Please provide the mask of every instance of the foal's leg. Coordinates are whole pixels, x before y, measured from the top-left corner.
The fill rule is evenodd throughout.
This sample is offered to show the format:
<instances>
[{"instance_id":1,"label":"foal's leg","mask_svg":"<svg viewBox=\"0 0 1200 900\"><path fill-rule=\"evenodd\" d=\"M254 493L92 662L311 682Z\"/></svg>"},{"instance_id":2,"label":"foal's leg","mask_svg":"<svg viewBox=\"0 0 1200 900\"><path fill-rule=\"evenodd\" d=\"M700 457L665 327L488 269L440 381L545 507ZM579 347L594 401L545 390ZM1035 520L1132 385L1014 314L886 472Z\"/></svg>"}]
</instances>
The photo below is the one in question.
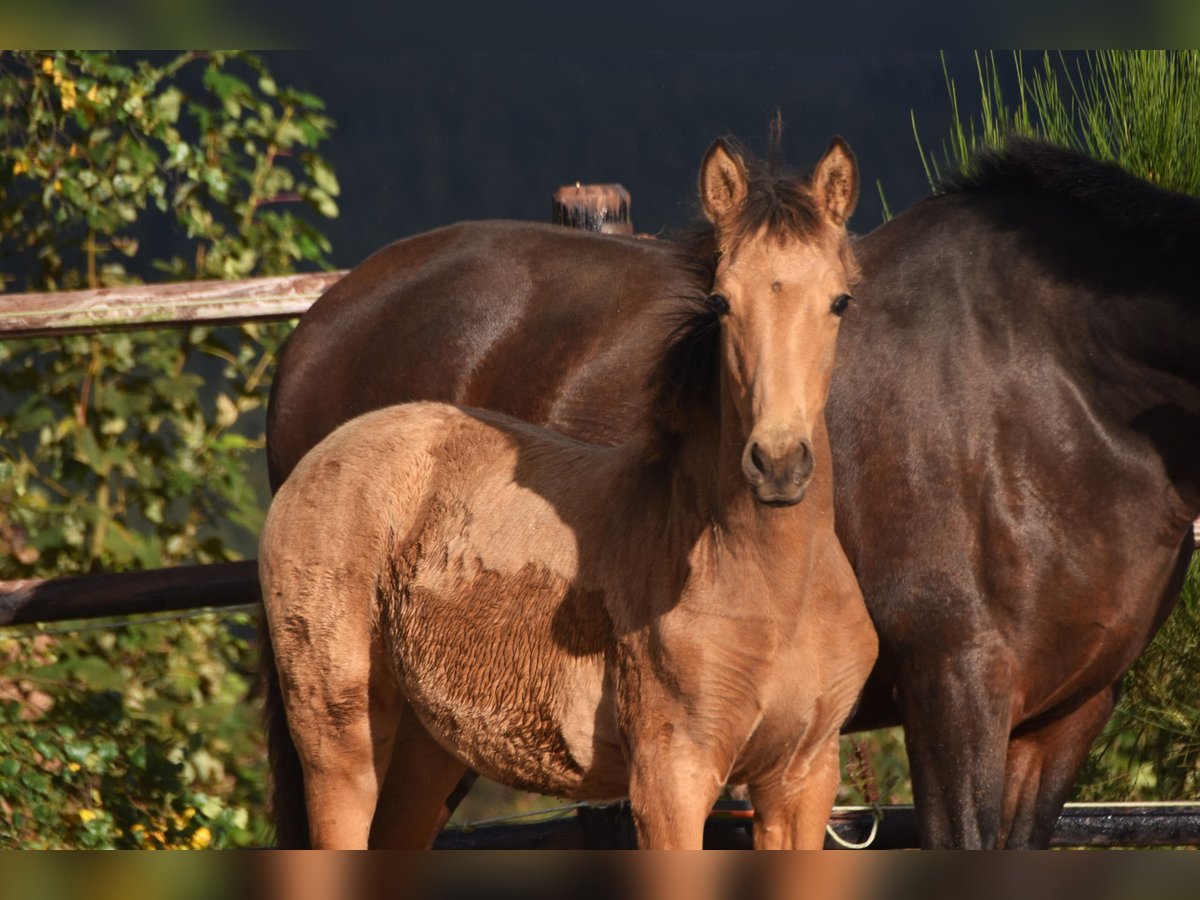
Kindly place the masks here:
<instances>
[{"instance_id":1,"label":"foal's leg","mask_svg":"<svg viewBox=\"0 0 1200 900\"><path fill-rule=\"evenodd\" d=\"M468 768L448 752L429 734L409 705L404 703L385 780L382 787L370 833L371 849L424 849L430 847L448 818L445 800Z\"/></svg>"},{"instance_id":2,"label":"foal's leg","mask_svg":"<svg viewBox=\"0 0 1200 900\"><path fill-rule=\"evenodd\" d=\"M838 734L834 732L814 751L801 757L794 757L784 770L751 785L751 797L755 812L754 829L755 849L822 849L827 825L840 781Z\"/></svg>"},{"instance_id":3,"label":"foal's leg","mask_svg":"<svg viewBox=\"0 0 1200 900\"><path fill-rule=\"evenodd\" d=\"M640 849L703 849L704 823L722 788L724 770L701 748L682 745L668 737L664 740L641 742L633 748L630 770L630 801Z\"/></svg>"},{"instance_id":4,"label":"foal's leg","mask_svg":"<svg viewBox=\"0 0 1200 900\"><path fill-rule=\"evenodd\" d=\"M285 673L292 683L286 694L289 721L303 768L311 838L313 849L366 849L377 798L391 755L402 702L385 665L367 646L346 642L336 654L331 641L328 654L317 651L303 659L304 670Z\"/></svg>"},{"instance_id":5,"label":"foal's leg","mask_svg":"<svg viewBox=\"0 0 1200 900\"><path fill-rule=\"evenodd\" d=\"M1073 786L1075 778L1093 743L1110 717L1117 698L1117 685L1094 696L1067 715L1015 736L1009 743L1004 802L1004 823L1005 845L1010 848L1044 849L1048 846L1063 805Z\"/></svg>"}]
</instances>

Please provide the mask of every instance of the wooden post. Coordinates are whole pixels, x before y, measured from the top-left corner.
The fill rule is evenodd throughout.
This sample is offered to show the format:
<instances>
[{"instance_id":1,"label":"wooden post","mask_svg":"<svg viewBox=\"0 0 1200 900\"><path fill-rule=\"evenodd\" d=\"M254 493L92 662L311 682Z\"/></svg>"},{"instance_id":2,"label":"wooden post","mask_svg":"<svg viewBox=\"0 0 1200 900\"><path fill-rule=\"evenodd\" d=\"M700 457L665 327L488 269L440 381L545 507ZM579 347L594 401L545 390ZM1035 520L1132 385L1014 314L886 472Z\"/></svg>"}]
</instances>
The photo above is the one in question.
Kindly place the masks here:
<instances>
[{"instance_id":1,"label":"wooden post","mask_svg":"<svg viewBox=\"0 0 1200 900\"><path fill-rule=\"evenodd\" d=\"M554 194L552 204L552 220L554 224L590 231L609 234L632 235L633 231L630 212L631 198L629 192L619 184L585 185L577 184L560 187Z\"/></svg>"}]
</instances>

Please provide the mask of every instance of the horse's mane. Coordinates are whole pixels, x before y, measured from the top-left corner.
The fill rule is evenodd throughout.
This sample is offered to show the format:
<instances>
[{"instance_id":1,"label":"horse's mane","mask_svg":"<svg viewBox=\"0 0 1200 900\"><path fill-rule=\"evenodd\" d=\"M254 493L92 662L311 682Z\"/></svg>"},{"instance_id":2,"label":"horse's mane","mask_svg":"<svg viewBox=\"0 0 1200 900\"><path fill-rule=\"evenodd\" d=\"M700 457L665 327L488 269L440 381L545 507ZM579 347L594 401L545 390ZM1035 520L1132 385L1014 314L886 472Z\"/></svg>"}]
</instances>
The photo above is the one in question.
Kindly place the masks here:
<instances>
[{"instance_id":1,"label":"horse's mane","mask_svg":"<svg viewBox=\"0 0 1200 900\"><path fill-rule=\"evenodd\" d=\"M651 454L661 455L674 443L674 439L686 429L693 416L702 411L710 415L716 415L721 325L719 315L704 302L703 297L683 298L685 308L673 314L676 320L657 364L651 369L648 386L651 400L647 408L646 431L651 443Z\"/></svg>"},{"instance_id":2,"label":"horse's mane","mask_svg":"<svg viewBox=\"0 0 1200 900\"><path fill-rule=\"evenodd\" d=\"M648 406L648 426L656 451L662 451L685 428L694 411L716 414L720 343L720 318L704 301L712 289L721 248L713 224L701 221L673 237L675 263L690 288L677 298L681 303L659 361L651 370L647 388L652 401ZM726 225L725 252L734 253L741 242L763 231L780 241L809 238L824 226L824 219L812 196L809 175L796 175L780 165L775 133L768 162L756 158L730 137L724 142L744 159L749 177L747 197L737 217Z\"/></svg>"},{"instance_id":3,"label":"horse's mane","mask_svg":"<svg viewBox=\"0 0 1200 900\"><path fill-rule=\"evenodd\" d=\"M1162 188L1114 163L1098 161L1082 153L1031 138L1010 136L1002 148L978 151L961 171L942 178L935 187L936 192L945 195L964 194L1037 192L1060 197L1077 203L1098 221L1149 247L1172 247L1182 240L1194 244L1200 240L1200 201L1184 194Z\"/></svg>"}]
</instances>

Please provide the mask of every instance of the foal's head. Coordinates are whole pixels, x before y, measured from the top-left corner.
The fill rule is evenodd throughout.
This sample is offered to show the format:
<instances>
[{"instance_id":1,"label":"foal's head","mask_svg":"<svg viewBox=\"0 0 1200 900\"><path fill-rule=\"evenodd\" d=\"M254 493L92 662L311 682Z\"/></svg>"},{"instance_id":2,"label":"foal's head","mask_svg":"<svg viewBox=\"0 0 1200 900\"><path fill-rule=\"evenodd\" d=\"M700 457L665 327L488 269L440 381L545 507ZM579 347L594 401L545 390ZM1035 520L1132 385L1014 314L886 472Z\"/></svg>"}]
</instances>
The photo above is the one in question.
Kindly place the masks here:
<instances>
[{"instance_id":1,"label":"foal's head","mask_svg":"<svg viewBox=\"0 0 1200 900\"><path fill-rule=\"evenodd\" d=\"M721 314L723 371L743 432L742 469L760 503L786 506L801 501L814 470L813 431L824 409L833 366L835 338L857 274L845 226L857 200L859 181L856 161L846 142L835 137L808 181L782 178L768 172L751 174L741 154L721 139L712 144L700 171L700 193L705 214L714 227L718 258L710 304Z\"/></svg>"}]
</instances>

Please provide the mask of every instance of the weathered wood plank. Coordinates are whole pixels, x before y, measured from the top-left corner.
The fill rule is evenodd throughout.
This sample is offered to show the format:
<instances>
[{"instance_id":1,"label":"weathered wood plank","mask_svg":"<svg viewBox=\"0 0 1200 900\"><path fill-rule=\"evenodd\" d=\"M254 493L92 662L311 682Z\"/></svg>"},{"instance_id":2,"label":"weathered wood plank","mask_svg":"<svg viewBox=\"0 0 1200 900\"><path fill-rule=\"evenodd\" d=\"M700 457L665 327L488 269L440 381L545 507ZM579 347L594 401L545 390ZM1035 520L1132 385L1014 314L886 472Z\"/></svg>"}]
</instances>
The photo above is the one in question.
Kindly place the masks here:
<instances>
[{"instance_id":1,"label":"weathered wood plank","mask_svg":"<svg viewBox=\"0 0 1200 900\"><path fill-rule=\"evenodd\" d=\"M224 607L259 603L261 599L256 560L237 562L187 566L125 573L106 573L0 582L0 626L187 610L208 607Z\"/></svg>"},{"instance_id":2,"label":"weathered wood plank","mask_svg":"<svg viewBox=\"0 0 1200 900\"><path fill-rule=\"evenodd\" d=\"M0 339L36 337L155 327L179 327L193 324L275 320L300 316L324 291L345 275L345 270L229 281L201 281L129 286L83 291L0 295Z\"/></svg>"}]
</instances>

